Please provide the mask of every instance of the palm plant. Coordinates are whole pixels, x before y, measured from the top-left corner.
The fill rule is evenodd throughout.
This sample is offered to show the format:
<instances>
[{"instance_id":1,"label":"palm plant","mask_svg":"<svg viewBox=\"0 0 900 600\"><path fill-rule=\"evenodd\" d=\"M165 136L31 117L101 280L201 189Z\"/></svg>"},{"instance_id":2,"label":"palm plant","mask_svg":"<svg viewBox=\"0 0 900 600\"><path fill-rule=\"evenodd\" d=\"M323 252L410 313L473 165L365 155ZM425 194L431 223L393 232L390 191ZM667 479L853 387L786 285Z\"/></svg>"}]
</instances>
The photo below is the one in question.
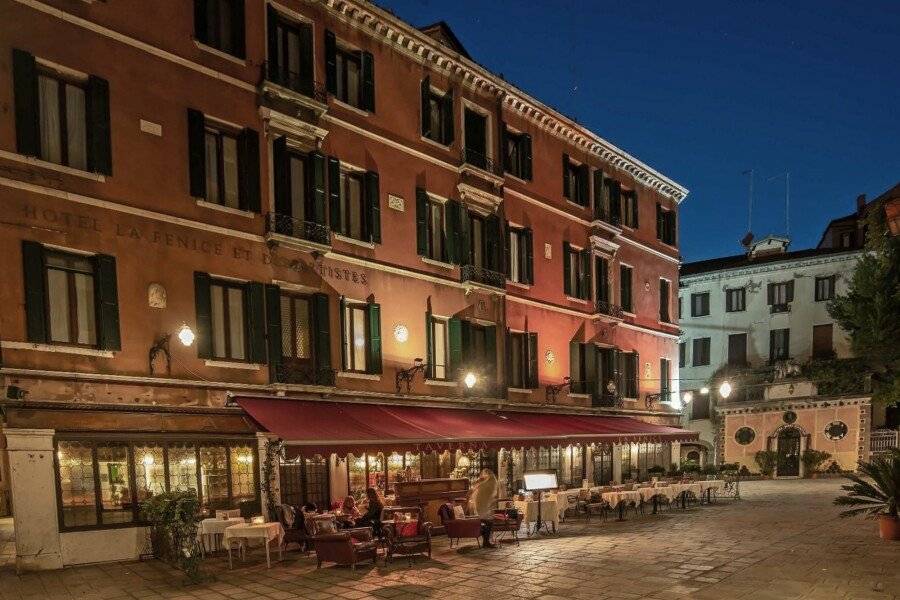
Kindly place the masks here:
<instances>
[{"instance_id":1,"label":"palm plant","mask_svg":"<svg viewBox=\"0 0 900 600\"><path fill-rule=\"evenodd\" d=\"M860 474L847 474L846 478L853 483L842 485L842 489L848 493L835 499L834 504L847 507L853 507L839 513L841 517L864 515L874 517L883 515L896 519L898 515L898 504L900 504L900 449L894 448L886 455L877 457L868 462L860 462L858 470Z\"/></svg>"}]
</instances>

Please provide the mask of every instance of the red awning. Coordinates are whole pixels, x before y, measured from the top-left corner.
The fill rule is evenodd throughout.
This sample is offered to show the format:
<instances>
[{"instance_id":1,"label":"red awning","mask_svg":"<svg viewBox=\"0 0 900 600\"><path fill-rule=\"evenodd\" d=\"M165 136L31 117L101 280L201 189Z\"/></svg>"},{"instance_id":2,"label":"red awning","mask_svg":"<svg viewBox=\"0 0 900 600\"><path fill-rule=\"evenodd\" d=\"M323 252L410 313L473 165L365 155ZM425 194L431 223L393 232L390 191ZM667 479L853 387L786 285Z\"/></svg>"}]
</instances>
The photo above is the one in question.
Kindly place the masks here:
<instances>
[{"instance_id":1,"label":"red awning","mask_svg":"<svg viewBox=\"0 0 900 600\"><path fill-rule=\"evenodd\" d=\"M279 437L297 453L308 455L316 454L408 451L566 445L574 443L605 443L695 441L699 438L696 432L645 422L631 417L466 409L306 400L264 397L238 397L234 400L263 428Z\"/></svg>"}]
</instances>

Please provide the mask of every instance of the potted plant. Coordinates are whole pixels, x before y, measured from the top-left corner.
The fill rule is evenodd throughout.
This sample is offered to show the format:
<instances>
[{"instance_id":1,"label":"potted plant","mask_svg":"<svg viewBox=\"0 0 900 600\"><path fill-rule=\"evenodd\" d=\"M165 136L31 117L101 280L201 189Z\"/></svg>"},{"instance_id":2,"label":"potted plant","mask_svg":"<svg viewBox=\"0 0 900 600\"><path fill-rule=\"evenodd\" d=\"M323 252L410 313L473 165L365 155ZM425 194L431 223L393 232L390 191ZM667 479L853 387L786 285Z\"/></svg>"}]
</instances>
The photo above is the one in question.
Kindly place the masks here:
<instances>
[{"instance_id":1,"label":"potted plant","mask_svg":"<svg viewBox=\"0 0 900 600\"><path fill-rule=\"evenodd\" d=\"M898 503L900 503L900 449L894 448L888 454L874 458L869 462L860 462L858 470L861 475L853 474L844 475L853 483L843 485L842 488L847 494L834 499L834 503L839 506L852 507L842 512L840 516L845 517L863 515L879 518L880 538L887 540L900 540L900 518L898 518Z\"/></svg>"},{"instance_id":2,"label":"potted plant","mask_svg":"<svg viewBox=\"0 0 900 600\"><path fill-rule=\"evenodd\" d=\"M817 475L820 465L830 458L831 458L831 454L827 452L811 449L806 449L801 455L801 459L804 465L804 470L805 476L815 478Z\"/></svg>"},{"instance_id":3,"label":"potted plant","mask_svg":"<svg viewBox=\"0 0 900 600\"><path fill-rule=\"evenodd\" d=\"M759 465L761 474L766 477L770 477L774 474L777 457L776 451L766 450L761 450L756 453L754 458L758 465Z\"/></svg>"}]
</instances>

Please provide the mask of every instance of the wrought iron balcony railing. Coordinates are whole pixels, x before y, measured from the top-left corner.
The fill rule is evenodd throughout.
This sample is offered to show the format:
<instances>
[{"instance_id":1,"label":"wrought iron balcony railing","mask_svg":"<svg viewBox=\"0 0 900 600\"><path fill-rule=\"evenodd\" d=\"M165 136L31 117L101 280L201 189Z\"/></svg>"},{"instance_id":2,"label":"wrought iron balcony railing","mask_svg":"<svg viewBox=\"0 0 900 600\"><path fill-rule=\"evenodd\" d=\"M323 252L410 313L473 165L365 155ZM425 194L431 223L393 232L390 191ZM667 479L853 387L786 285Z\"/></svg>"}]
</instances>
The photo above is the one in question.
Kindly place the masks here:
<instances>
[{"instance_id":1,"label":"wrought iron balcony railing","mask_svg":"<svg viewBox=\"0 0 900 600\"><path fill-rule=\"evenodd\" d=\"M462 163L473 166L497 176L502 176L503 174L498 164L493 159L482 152L468 148L463 148L462 155Z\"/></svg>"},{"instance_id":2,"label":"wrought iron balcony railing","mask_svg":"<svg viewBox=\"0 0 900 600\"><path fill-rule=\"evenodd\" d=\"M621 320L624 316L623 309L619 306L603 300L598 300L595 304L596 311L595 312L613 317Z\"/></svg>"},{"instance_id":3,"label":"wrought iron balcony railing","mask_svg":"<svg viewBox=\"0 0 900 600\"><path fill-rule=\"evenodd\" d=\"M605 209L601 207L599 208L595 208L594 217L596 219L604 222L615 227L620 227L622 223L621 222L621 217L618 215L614 215L610 213Z\"/></svg>"},{"instance_id":4,"label":"wrought iron balcony railing","mask_svg":"<svg viewBox=\"0 0 900 600\"><path fill-rule=\"evenodd\" d=\"M469 281L501 289L505 289L505 277L503 273L498 272L474 265L463 265L461 268L461 282Z\"/></svg>"},{"instance_id":5,"label":"wrought iron balcony railing","mask_svg":"<svg viewBox=\"0 0 900 600\"><path fill-rule=\"evenodd\" d=\"M283 363L278 365L275 371L274 376L277 383L304 385L315 385L331 387L335 386L336 376L336 369L317 367L306 365L299 365L288 363Z\"/></svg>"},{"instance_id":6,"label":"wrought iron balcony railing","mask_svg":"<svg viewBox=\"0 0 900 600\"><path fill-rule=\"evenodd\" d=\"M266 232L280 234L324 245L331 245L331 236L330 229L325 225L295 218L291 216L272 212L267 214L266 225Z\"/></svg>"},{"instance_id":7,"label":"wrought iron balcony railing","mask_svg":"<svg viewBox=\"0 0 900 600\"><path fill-rule=\"evenodd\" d=\"M276 62L269 61L265 61L262 66L263 79L313 99L321 103L327 103L327 92L325 86L321 83L314 80L309 77L285 68Z\"/></svg>"}]
</instances>

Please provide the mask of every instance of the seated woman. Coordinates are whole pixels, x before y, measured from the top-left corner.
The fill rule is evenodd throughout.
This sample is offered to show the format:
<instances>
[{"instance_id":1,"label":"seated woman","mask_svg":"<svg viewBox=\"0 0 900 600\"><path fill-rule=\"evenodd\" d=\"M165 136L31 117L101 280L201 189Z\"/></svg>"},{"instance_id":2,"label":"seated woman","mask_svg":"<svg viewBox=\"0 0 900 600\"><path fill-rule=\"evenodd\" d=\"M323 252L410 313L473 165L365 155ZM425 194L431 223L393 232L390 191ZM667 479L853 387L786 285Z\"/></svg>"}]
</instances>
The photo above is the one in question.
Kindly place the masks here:
<instances>
[{"instance_id":1,"label":"seated woman","mask_svg":"<svg viewBox=\"0 0 900 600\"><path fill-rule=\"evenodd\" d=\"M482 535L483 539L482 546L486 548L494 547L490 540L493 522L493 510L496 500L498 485L497 478L490 469L483 469L469 491L470 512L482 518Z\"/></svg>"},{"instance_id":2,"label":"seated woman","mask_svg":"<svg viewBox=\"0 0 900 600\"><path fill-rule=\"evenodd\" d=\"M348 495L344 499L339 508L340 514L337 518L339 526L347 528L352 528L361 515L360 511L354 498Z\"/></svg>"},{"instance_id":3,"label":"seated woman","mask_svg":"<svg viewBox=\"0 0 900 600\"><path fill-rule=\"evenodd\" d=\"M373 532L376 536L381 536L381 514L384 507L384 502L376 488L370 487L366 489L367 503L366 513L355 522L355 527L363 527L372 526Z\"/></svg>"}]
</instances>

